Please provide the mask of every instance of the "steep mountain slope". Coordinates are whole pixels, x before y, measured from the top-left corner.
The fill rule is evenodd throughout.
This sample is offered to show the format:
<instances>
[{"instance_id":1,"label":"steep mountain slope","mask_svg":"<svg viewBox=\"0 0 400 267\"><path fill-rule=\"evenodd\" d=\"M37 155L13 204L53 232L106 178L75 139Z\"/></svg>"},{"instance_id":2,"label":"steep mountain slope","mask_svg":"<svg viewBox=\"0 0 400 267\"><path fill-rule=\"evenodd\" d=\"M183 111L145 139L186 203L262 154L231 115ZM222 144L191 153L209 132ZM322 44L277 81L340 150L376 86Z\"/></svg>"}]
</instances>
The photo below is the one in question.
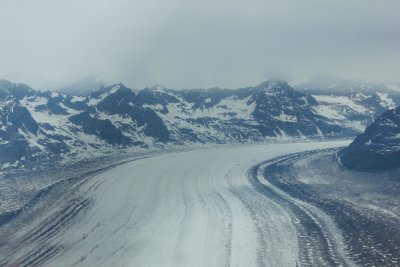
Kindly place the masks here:
<instances>
[{"instance_id":1,"label":"steep mountain slope","mask_svg":"<svg viewBox=\"0 0 400 267\"><path fill-rule=\"evenodd\" d=\"M400 168L400 106L395 109L388 110L379 117L366 129L364 133L356 137L356 139L346 148L339 152L339 157L342 164L348 168L360 171L381 171Z\"/></svg>"},{"instance_id":2,"label":"steep mountain slope","mask_svg":"<svg viewBox=\"0 0 400 267\"><path fill-rule=\"evenodd\" d=\"M19 101L23 96L33 94L33 90L26 86L19 84L12 84L2 80L0 82L0 163L7 162L13 162L27 155L33 155L39 150L28 146L28 140L38 132L38 125L29 112Z\"/></svg>"},{"instance_id":3,"label":"steep mountain slope","mask_svg":"<svg viewBox=\"0 0 400 267\"><path fill-rule=\"evenodd\" d=\"M215 88L209 89L173 90L158 86L141 90L137 93L121 84L103 87L93 92L83 95L69 95L64 93L35 91L28 86L1 80L0 85L0 150L0 164L12 164L16 162L48 159L53 158L89 157L123 148L149 148L182 145L242 142L257 142L273 139L349 137L360 133L380 109L385 109L383 102L376 104L366 101L353 107L344 101L333 104L336 110L340 110L340 116L333 112L332 104L323 97L296 90L284 82L272 81L265 82L257 86L233 90ZM388 102L394 101L387 95Z\"/></svg>"}]
</instances>

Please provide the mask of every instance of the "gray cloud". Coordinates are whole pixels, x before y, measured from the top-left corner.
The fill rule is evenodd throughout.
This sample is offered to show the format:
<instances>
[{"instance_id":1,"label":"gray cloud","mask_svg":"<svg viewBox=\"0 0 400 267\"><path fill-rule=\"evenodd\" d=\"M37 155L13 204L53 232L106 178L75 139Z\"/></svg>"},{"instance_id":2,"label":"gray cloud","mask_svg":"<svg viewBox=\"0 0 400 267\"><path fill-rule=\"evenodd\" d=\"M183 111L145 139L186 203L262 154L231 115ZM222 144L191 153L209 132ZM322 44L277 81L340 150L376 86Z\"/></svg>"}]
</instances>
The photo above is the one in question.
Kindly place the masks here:
<instances>
[{"instance_id":1,"label":"gray cloud","mask_svg":"<svg viewBox=\"0 0 400 267\"><path fill-rule=\"evenodd\" d=\"M34 0L0 0L0 77L27 83L39 88L62 87L93 75L107 83L122 81L135 89L158 83L174 88L209 87L213 86L228 87L238 87L257 83L269 78L285 79L294 82L306 80L315 75L325 74L346 78L393 82L400 80L400 15L400 0L369 1L361 0L258 0L205 0L201 1L165 0Z\"/></svg>"}]
</instances>

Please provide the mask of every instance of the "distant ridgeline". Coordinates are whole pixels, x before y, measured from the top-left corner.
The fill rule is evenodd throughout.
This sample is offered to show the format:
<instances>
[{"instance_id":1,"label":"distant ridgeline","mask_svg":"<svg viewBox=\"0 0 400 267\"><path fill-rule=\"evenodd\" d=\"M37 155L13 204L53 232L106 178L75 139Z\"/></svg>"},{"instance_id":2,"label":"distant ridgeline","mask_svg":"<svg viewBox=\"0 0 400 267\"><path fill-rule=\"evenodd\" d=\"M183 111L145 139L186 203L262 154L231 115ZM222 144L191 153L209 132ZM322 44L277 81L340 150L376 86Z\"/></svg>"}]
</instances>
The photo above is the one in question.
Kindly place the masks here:
<instances>
[{"instance_id":1,"label":"distant ridgeline","mask_svg":"<svg viewBox=\"0 0 400 267\"><path fill-rule=\"evenodd\" d=\"M260 142L271 139L300 139L352 137L362 132L372 121L386 110L400 104L399 92L380 86L365 93L353 87L346 92L333 93L328 90L310 91L300 88L296 90L285 82L273 81L264 82L257 86L232 90L215 88L207 89L173 90L158 86L141 90L136 93L122 84L104 86L97 90L86 94L77 95L48 91L44 92L33 90L29 86L0 80L0 163L4 166L21 162L54 158L85 157L125 148L156 148L172 146L253 142Z\"/></svg>"},{"instance_id":2,"label":"distant ridgeline","mask_svg":"<svg viewBox=\"0 0 400 267\"><path fill-rule=\"evenodd\" d=\"M373 172L382 171L400 168L400 106L395 109L392 109L385 112L379 117L369 126L366 129L364 133L356 137L354 141L346 148L339 152L339 157L342 164L348 168L360 171L371 171Z\"/></svg>"}]
</instances>

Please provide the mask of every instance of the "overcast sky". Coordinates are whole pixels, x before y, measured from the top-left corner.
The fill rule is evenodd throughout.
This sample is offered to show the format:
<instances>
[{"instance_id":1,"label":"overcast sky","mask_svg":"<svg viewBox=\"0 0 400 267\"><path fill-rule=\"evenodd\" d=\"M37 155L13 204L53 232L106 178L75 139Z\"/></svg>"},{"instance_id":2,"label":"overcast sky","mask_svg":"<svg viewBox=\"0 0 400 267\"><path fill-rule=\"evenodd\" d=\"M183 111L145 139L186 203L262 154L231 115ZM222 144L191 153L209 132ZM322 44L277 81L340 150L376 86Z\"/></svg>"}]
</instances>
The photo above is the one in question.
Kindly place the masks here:
<instances>
[{"instance_id":1,"label":"overcast sky","mask_svg":"<svg viewBox=\"0 0 400 267\"><path fill-rule=\"evenodd\" d=\"M400 0L392 0L202 0L196 1L180 0L0 0L0 77L17 82L27 83L36 88L64 87L93 75L106 83L123 82L134 89L159 84L172 88L210 87L215 86L232 88L256 84L267 79L283 79L293 83L306 80L316 75L328 75L346 78L393 82L400 81Z\"/></svg>"}]
</instances>

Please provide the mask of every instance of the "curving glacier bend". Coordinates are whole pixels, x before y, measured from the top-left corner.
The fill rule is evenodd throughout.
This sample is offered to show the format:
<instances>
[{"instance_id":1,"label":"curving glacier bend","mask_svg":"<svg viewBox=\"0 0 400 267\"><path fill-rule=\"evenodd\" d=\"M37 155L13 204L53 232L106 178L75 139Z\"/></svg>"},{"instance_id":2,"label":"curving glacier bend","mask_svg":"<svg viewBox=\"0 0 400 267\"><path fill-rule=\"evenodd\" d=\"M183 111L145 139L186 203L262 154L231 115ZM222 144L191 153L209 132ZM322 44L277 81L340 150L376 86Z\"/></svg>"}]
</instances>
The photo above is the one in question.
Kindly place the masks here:
<instances>
[{"instance_id":1,"label":"curving glacier bend","mask_svg":"<svg viewBox=\"0 0 400 267\"><path fill-rule=\"evenodd\" d=\"M260 177L262 171L254 167L272 158L303 151L344 146L348 141L310 142L299 144L277 144L228 147L166 154L141 159L123 164L58 191L51 196L41 198L39 207L27 211L7 227L0 228L0 240L7 238L7 242L0 242L0 265L37 266L194 266L349 266L354 265L345 252L341 233L330 218L313 206L295 199Z\"/></svg>"}]
</instances>

